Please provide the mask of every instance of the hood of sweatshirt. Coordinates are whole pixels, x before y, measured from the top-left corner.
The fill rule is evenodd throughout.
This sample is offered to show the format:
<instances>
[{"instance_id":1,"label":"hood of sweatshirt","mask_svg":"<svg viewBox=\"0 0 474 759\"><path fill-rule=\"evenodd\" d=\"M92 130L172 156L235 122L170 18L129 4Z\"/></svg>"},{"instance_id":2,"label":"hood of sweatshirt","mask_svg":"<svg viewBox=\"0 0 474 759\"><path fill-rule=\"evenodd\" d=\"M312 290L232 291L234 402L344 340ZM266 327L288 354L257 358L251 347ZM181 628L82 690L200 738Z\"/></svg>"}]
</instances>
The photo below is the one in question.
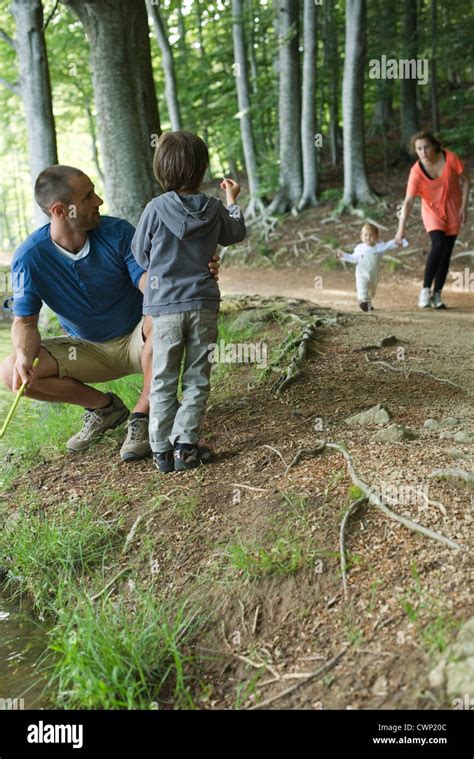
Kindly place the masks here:
<instances>
[{"instance_id":1,"label":"hood of sweatshirt","mask_svg":"<svg viewBox=\"0 0 474 759\"><path fill-rule=\"evenodd\" d=\"M154 199L153 207L158 217L175 236L180 239L194 239L206 235L209 231L218 221L221 207L221 203L215 198L209 198L202 193L191 195L180 196L175 192L168 192Z\"/></svg>"}]
</instances>

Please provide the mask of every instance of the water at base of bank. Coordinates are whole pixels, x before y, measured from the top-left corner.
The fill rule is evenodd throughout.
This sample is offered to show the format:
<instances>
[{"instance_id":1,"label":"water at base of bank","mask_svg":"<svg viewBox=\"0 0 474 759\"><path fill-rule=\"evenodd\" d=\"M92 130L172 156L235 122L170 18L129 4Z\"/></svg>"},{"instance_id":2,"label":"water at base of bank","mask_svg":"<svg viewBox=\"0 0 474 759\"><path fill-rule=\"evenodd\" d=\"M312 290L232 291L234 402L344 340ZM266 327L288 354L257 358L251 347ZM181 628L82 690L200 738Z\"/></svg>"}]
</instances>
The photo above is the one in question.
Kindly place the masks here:
<instances>
[{"instance_id":1,"label":"water at base of bank","mask_svg":"<svg viewBox=\"0 0 474 759\"><path fill-rule=\"evenodd\" d=\"M0 710L20 709L24 710L54 708L45 693L47 673L39 667L35 666L47 647L47 626L36 619L34 610L26 597L12 598L9 590L0 585Z\"/></svg>"}]
</instances>

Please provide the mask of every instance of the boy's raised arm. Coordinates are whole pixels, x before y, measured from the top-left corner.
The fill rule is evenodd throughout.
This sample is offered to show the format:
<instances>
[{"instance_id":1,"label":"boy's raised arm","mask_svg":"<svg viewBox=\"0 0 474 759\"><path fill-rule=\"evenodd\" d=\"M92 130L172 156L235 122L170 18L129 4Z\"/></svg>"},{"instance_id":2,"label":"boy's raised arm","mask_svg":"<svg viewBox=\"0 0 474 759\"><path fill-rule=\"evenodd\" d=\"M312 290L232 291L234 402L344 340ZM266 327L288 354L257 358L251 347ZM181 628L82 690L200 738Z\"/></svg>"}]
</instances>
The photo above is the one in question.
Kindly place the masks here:
<instances>
[{"instance_id":1,"label":"boy's raised arm","mask_svg":"<svg viewBox=\"0 0 474 759\"><path fill-rule=\"evenodd\" d=\"M246 235L246 227L244 218L241 210L236 201L240 191L240 187L237 182L228 178L224 178L220 185L226 193L227 208L223 207L221 215L221 228L219 236L218 243L224 247L242 241Z\"/></svg>"}]
</instances>

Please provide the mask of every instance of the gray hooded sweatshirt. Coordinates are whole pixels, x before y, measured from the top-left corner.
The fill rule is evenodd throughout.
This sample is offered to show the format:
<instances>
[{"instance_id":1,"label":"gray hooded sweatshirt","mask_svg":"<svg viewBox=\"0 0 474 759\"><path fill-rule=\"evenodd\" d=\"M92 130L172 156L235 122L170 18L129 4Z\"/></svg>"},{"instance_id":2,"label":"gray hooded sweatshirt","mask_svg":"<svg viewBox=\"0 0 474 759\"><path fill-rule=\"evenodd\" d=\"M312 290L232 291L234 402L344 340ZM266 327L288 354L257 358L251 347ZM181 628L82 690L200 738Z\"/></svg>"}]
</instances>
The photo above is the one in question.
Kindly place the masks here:
<instances>
[{"instance_id":1,"label":"gray hooded sweatshirt","mask_svg":"<svg viewBox=\"0 0 474 759\"><path fill-rule=\"evenodd\" d=\"M143 308L143 314L152 316L201 309L219 311L220 290L207 265L215 253L217 245L225 246L242 241L246 234L245 223L240 208L236 205L225 207L221 201L203 194L180 196L172 190L155 198L144 209L131 244L133 254L138 264L148 272Z\"/></svg>"}]
</instances>

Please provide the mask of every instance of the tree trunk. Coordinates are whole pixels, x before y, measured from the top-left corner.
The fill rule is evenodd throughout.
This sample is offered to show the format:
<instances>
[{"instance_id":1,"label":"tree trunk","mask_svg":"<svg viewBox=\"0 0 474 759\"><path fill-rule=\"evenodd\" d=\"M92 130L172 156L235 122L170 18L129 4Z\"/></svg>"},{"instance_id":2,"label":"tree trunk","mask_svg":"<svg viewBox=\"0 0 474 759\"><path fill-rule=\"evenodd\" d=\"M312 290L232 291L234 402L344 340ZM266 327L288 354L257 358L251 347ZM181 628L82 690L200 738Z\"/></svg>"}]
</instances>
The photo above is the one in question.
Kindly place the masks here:
<instances>
[{"instance_id":1,"label":"tree trunk","mask_svg":"<svg viewBox=\"0 0 474 759\"><path fill-rule=\"evenodd\" d=\"M235 72L240 124L240 129L246 169L249 186L250 200L249 205L246 210L246 215L250 218L256 215L263 207L259 197L259 184L257 163L251 119L246 51L243 24L243 0L232 0L232 9L233 21L232 28L234 52Z\"/></svg>"},{"instance_id":2,"label":"tree trunk","mask_svg":"<svg viewBox=\"0 0 474 759\"><path fill-rule=\"evenodd\" d=\"M173 57L172 51L162 18L160 14L159 6L151 0L146 0L146 4L148 13L152 18L156 36L162 55L162 64L165 77L165 94L172 131L182 130L182 125L177 92L177 85Z\"/></svg>"},{"instance_id":3,"label":"tree trunk","mask_svg":"<svg viewBox=\"0 0 474 759\"><path fill-rule=\"evenodd\" d=\"M112 215L127 218L132 224L137 222L145 205L159 190L153 176L152 165L153 146L161 130L151 65L148 22L144 0L63 0L78 16L83 24L89 41L94 92L105 180L105 189Z\"/></svg>"},{"instance_id":4,"label":"tree trunk","mask_svg":"<svg viewBox=\"0 0 474 759\"><path fill-rule=\"evenodd\" d=\"M276 0L279 50L278 57L279 81L279 148L280 164L279 191L270 205L270 212L283 212L296 208L302 193L301 114L299 70L298 27L298 0Z\"/></svg>"},{"instance_id":5,"label":"tree trunk","mask_svg":"<svg viewBox=\"0 0 474 759\"><path fill-rule=\"evenodd\" d=\"M403 153L408 154L408 145L413 134L417 131L419 126L417 106L417 80L414 78L402 78L400 81L401 109L401 135L400 146ZM418 39L417 22L417 4L416 0L404 0L404 16L403 23L404 35L403 58L416 60L417 56Z\"/></svg>"},{"instance_id":6,"label":"tree trunk","mask_svg":"<svg viewBox=\"0 0 474 759\"><path fill-rule=\"evenodd\" d=\"M332 2L325 2L325 8L324 27L325 31L324 40L324 55L325 67L329 74L329 110L330 120L329 129L330 139L331 161L333 166L337 166L340 160L341 146L341 130L339 124L339 65L338 32L334 14L334 6Z\"/></svg>"},{"instance_id":7,"label":"tree trunk","mask_svg":"<svg viewBox=\"0 0 474 759\"><path fill-rule=\"evenodd\" d=\"M365 161L364 128L364 105L363 101L366 39L366 9L365 0L346 0L346 33L342 104L343 112L344 165L344 185L343 206L352 206L358 202L367 203L374 202L376 197L369 185L366 172Z\"/></svg>"},{"instance_id":8,"label":"tree trunk","mask_svg":"<svg viewBox=\"0 0 474 759\"><path fill-rule=\"evenodd\" d=\"M20 94L24 105L28 138L30 174L33 186L39 173L47 166L58 163L55 123L53 114L51 88L45 40L43 28L43 8L40 0L12 0L11 10L16 22L16 34L15 47L18 61ZM38 225L44 224L48 219L35 203L35 217Z\"/></svg>"},{"instance_id":9,"label":"tree trunk","mask_svg":"<svg viewBox=\"0 0 474 759\"><path fill-rule=\"evenodd\" d=\"M201 64L201 71L207 82L207 73L210 69L208 64L206 52L204 44L204 39L202 27L202 19L201 0L194 0L195 13L196 13L197 26L199 49L199 56ZM208 120L208 107L207 86L205 87L203 98L203 118L198 122L206 124ZM208 182L212 181L212 174L210 164L204 176L204 182ZM208 144L209 131L206 125L203 128L203 133L204 141Z\"/></svg>"},{"instance_id":10,"label":"tree trunk","mask_svg":"<svg viewBox=\"0 0 474 759\"><path fill-rule=\"evenodd\" d=\"M315 144L316 121L315 116L317 46L317 23L316 8L314 0L304 0L303 30L304 36L303 43L304 47L303 62L301 135L303 170L303 191L298 206L299 210L317 204L318 182L318 173L317 150Z\"/></svg>"},{"instance_id":11,"label":"tree trunk","mask_svg":"<svg viewBox=\"0 0 474 759\"><path fill-rule=\"evenodd\" d=\"M94 115L92 111L91 103L89 98L85 96L84 101L85 108L87 115L91 140L92 158L97 171L97 173L103 185L105 186L105 180L100 163L97 146L97 139Z\"/></svg>"},{"instance_id":12,"label":"tree trunk","mask_svg":"<svg viewBox=\"0 0 474 759\"><path fill-rule=\"evenodd\" d=\"M440 125L439 120L439 113L437 91L437 77L436 54L437 26L437 4L436 0L431 0L431 72L430 90L431 100L431 111L432 129L436 134L439 130Z\"/></svg>"}]
</instances>

